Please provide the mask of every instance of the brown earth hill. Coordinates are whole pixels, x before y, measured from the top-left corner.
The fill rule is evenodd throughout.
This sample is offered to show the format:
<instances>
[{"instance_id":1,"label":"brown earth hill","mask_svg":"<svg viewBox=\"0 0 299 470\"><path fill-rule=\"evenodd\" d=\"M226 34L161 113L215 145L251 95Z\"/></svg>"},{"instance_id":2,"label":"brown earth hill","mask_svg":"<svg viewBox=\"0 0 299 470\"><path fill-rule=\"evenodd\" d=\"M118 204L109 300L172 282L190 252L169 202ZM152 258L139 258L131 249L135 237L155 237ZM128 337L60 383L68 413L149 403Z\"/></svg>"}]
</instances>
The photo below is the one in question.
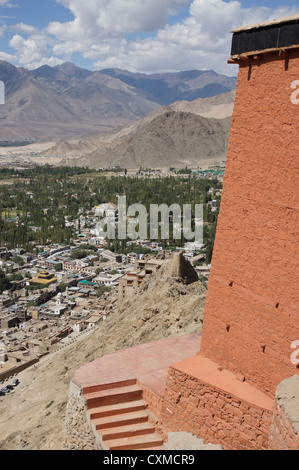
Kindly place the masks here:
<instances>
[{"instance_id":1,"label":"brown earth hill","mask_svg":"<svg viewBox=\"0 0 299 470\"><path fill-rule=\"evenodd\" d=\"M102 168L118 165L127 168L138 168L142 166L157 168L181 167L186 164L192 166L208 166L222 161L226 155L231 118L234 106L235 92L226 93L208 98L200 98L193 101L180 101L167 106L162 106L150 113L146 117L135 122L108 132L91 136L80 136L62 140L40 154L41 162L46 158L55 160L62 164Z\"/></svg>"},{"instance_id":2,"label":"brown earth hill","mask_svg":"<svg viewBox=\"0 0 299 470\"><path fill-rule=\"evenodd\" d=\"M199 166L208 163L212 164L224 160L226 156L231 119L230 116L224 119L204 118L194 114L183 112L169 111L155 118L132 135L110 142L110 144L105 140L99 144L97 149L80 158L68 158L61 160L64 165L87 166L91 168L105 168L118 165L122 168L137 168L141 167L154 168L162 168L192 166Z\"/></svg>"}]
</instances>

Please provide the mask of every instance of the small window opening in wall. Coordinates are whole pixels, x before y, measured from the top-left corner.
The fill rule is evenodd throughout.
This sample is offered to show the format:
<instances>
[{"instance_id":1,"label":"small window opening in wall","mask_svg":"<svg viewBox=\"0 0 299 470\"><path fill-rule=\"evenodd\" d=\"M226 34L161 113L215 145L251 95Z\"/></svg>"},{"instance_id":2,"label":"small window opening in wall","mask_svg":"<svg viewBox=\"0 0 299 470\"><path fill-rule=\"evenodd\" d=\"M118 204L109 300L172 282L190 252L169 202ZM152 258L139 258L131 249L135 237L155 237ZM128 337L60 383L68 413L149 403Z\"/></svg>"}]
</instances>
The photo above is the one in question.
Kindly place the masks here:
<instances>
[{"instance_id":1,"label":"small window opening in wall","mask_svg":"<svg viewBox=\"0 0 299 470\"><path fill-rule=\"evenodd\" d=\"M227 325L226 327L226 331L229 332L230 332L230 325Z\"/></svg>"},{"instance_id":2,"label":"small window opening in wall","mask_svg":"<svg viewBox=\"0 0 299 470\"><path fill-rule=\"evenodd\" d=\"M263 345L262 348L262 352L265 353L266 347L266 345Z\"/></svg>"},{"instance_id":3,"label":"small window opening in wall","mask_svg":"<svg viewBox=\"0 0 299 470\"><path fill-rule=\"evenodd\" d=\"M233 287L234 283L233 281L230 281L229 286L232 287Z\"/></svg>"},{"instance_id":4,"label":"small window opening in wall","mask_svg":"<svg viewBox=\"0 0 299 470\"><path fill-rule=\"evenodd\" d=\"M275 308L278 309L279 307L279 303L276 303Z\"/></svg>"}]
</instances>

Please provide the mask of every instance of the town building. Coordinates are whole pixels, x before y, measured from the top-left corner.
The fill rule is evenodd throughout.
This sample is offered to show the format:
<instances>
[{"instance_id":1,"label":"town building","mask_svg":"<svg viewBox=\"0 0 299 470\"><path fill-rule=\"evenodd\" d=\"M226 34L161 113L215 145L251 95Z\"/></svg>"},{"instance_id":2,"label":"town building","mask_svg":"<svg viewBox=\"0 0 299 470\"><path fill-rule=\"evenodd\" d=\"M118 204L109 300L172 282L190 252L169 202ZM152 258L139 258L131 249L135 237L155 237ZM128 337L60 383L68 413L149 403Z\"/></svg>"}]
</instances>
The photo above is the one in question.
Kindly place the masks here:
<instances>
[{"instance_id":1,"label":"town building","mask_svg":"<svg viewBox=\"0 0 299 470\"><path fill-rule=\"evenodd\" d=\"M94 283L99 286L114 287L120 284L119 283L119 282L123 275L121 274L114 274L104 273L105 272L101 273L96 277L93 280Z\"/></svg>"},{"instance_id":2,"label":"town building","mask_svg":"<svg viewBox=\"0 0 299 470\"><path fill-rule=\"evenodd\" d=\"M57 278L54 274L50 273L47 271L41 271L37 276L33 278L28 281L30 285L39 285L48 286L52 284L57 282Z\"/></svg>"},{"instance_id":3,"label":"town building","mask_svg":"<svg viewBox=\"0 0 299 470\"><path fill-rule=\"evenodd\" d=\"M166 255L165 255L160 258L152 256L147 256L140 260L135 260L134 266L133 270L128 272L119 279L118 294L118 304L119 306L125 301L130 298L138 292L143 282L146 277L151 275L159 269L164 264ZM170 259L171 255L167 255L166 259Z\"/></svg>"}]
</instances>

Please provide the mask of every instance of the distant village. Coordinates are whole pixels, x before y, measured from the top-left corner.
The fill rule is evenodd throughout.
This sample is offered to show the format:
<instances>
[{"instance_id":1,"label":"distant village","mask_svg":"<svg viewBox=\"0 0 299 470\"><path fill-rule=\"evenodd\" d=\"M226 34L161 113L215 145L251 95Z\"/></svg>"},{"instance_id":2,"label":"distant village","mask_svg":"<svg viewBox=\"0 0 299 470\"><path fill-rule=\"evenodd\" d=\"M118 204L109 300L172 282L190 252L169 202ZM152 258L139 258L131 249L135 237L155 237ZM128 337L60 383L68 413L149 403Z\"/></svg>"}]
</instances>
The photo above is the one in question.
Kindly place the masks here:
<instances>
[{"instance_id":1,"label":"distant village","mask_svg":"<svg viewBox=\"0 0 299 470\"><path fill-rule=\"evenodd\" d=\"M158 270L166 260L171 258L173 252L164 250L162 243L145 240L130 241L126 244L146 249L146 254L130 252L125 255L112 252L107 246L107 241L97 236L95 213L100 210L115 213L118 209L112 204L104 204L93 209L87 218L66 222L77 229L77 237L71 246L66 244L42 246L37 256L20 248L8 249L0 246L0 269L17 275L12 287L0 295L0 382L4 383L22 371L38 362L43 356L56 351L79 338L83 335L87 335L110 315L125 301L137 292L145 278ZM201 252L203 247L189 242L181 250L186 258L195 266L200 279L207 285L209 276L210 266L205 264L205 255ZM85 257L77 259L71 256L73 252L87 246L94 247ZM209 203L214 211L216 207L212 199ZM209 190L214 194L216 190Z\"/></svg>"}]
</instances>

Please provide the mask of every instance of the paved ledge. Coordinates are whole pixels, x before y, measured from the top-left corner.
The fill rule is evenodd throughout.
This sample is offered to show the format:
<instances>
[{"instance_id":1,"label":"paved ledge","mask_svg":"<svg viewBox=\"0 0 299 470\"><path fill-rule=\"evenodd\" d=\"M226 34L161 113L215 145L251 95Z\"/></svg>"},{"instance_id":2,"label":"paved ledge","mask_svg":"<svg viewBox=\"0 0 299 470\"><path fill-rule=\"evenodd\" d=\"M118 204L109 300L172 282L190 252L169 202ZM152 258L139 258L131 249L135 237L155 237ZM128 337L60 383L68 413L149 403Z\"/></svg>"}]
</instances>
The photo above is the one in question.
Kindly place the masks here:
<instances>
[{"instance_id":1,"label":"paved ledge","mask_svg":"<svg viewBox=\"0 0 299 470\"><path fill-rule=\"evenodd\" d=\"M200 350L201 333L195 333L195 334L173 337L132 347L109 355L106 355L90 363L84 365L75 371L72 381L80 387L89 387L114 383L132 379L136 379L157 394L163 397L165 389L167 376L169 368L173 363L180 361L196 354Z\"/></svg>"}]
</instances>

